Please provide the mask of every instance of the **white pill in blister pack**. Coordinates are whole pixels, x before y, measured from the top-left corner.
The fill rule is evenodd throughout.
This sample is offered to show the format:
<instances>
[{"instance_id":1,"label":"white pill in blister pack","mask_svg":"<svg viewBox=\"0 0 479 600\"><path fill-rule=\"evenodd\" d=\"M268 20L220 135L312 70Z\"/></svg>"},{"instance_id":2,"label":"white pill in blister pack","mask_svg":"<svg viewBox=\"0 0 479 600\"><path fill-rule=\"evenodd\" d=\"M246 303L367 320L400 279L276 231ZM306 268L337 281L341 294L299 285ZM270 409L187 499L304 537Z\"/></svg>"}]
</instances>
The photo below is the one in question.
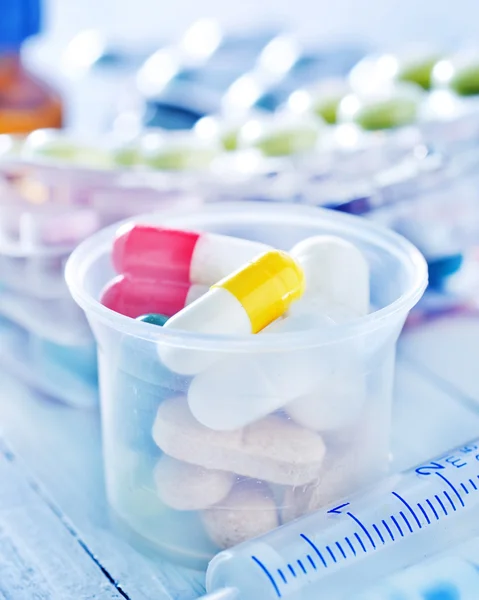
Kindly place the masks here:
<instances>
[{"instance_id":1,"label":"white pill in blister pack","mask_svg":"<svg viewBox=\"0 0 479 600\"><path fill-rule=\"evenodd\" d=\"M286 418L276 415L271 415L242 429L226 432L213 431L203 426L194 419L183 396L164 401L159 407L153 429L153 438L161 450L173 458L209 469L229 471L242 476L274 483L289 485L301 485L317 479L326 451L325 445L320 435L315 432L302 428Z\"/></svg>"}]
</instances>

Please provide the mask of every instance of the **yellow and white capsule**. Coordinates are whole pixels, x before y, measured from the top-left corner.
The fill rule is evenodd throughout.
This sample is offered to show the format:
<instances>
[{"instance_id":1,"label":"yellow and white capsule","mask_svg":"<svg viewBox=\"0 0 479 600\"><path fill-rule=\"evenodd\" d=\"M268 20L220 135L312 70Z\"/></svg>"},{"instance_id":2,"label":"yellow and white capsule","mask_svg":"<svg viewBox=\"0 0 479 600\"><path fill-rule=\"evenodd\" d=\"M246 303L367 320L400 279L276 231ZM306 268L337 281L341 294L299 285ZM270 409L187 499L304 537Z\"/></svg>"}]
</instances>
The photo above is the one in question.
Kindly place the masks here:
<instances>
[{"instance_id":1,"label":"yellow and white capsule","mask_svg":"<svg viewBox=\"0 0 479 600\"><path fill-rule=\"evenodd\" d=\"M302 268L289 254L278 250L272 250L266 252L211 287L208 292L184 308L165 323L163 329L174 329L206 334L240 335L257 333L285 313L293 302L302 296L305 286L305 280ZM169 347L165 344L158 347L159 354L162 361L170 370L183 375L195 375L209 366L219 358L216 352L207 350L195 350Z\"/></svg>"}]
</instances>

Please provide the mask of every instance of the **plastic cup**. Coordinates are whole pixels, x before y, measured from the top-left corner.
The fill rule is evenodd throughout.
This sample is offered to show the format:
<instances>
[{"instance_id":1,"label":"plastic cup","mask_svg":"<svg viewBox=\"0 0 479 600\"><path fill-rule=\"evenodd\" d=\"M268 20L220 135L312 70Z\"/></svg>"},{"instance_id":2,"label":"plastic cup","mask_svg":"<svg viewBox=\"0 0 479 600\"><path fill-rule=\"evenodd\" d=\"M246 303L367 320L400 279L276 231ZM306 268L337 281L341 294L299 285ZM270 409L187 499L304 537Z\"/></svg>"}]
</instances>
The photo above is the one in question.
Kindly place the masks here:
<instances>
[{"instance_id":1,"label":"plastic cup","mask_svg":"<svg viewBox=\"0 0 479 600\"><path fill-rule=\"evenodd\" d=\"M427 283L427 266L420 252L407 240L362 218L323 209L301 206L245 202L211 204L194 213L171 212L134 218L134 222L221 233L258 240L287 251L300 240L318 234L338 235L356 244L363 252L370 266L371 314L332 326L318 326L299 331L238 336L199 335L161 327L122 316L102 306L98 300L101 289L115 275L110 258L111 247L118 224L98 232L77 247L66 265L66 281L75 300L84 309L98 343L100 388L107 495L114 513L141 548L199 570L220 550L311 511L381 477L388 470L391 415L396 343L409 311L421 298ZM161 362L159 348L214 356L207 392L220 422L232 411L253 411L245 416L258 415L244 427L226 431L200 424L192 414L190 392L204 373L188 377L169 371ZM280 401L283 393L289 398L301 396L294 409Z\"/></svg>"}]
</instances>

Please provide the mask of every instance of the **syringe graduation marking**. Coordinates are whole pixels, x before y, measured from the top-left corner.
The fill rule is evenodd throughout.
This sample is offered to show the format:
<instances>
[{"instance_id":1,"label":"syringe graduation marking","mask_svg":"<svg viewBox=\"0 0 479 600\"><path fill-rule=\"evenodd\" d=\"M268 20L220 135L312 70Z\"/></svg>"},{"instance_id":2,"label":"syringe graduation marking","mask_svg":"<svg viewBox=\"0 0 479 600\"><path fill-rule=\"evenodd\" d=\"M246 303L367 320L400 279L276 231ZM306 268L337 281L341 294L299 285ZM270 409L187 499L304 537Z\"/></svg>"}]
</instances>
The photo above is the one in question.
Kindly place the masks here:
<instances>
[{"instance_id":1,"label":"syringe graduation marking","mask_svg":"<svg viewBox=\"0 0 479 600\"><path fill-rule=\"evenodd\" d=\"M436 473L436 475L444 481L453 491L457 497L463 508L465 506L462 498L460 494L456 488L445 476L440 473Z\"/></svg>"},{"instance_id":2,"label":"syringe graduation marking","mask_svg":"<svg viewBox=\"0 0 479 600\"><path fill-rule=\"evenodd\" d=\"M358 533L357 532L354 534L364 552L366 553L367 551L365 546L360 537Z\"/></svg>"},{"instance_id":3,"label":"syringe graduation marking","mask_svg":"<svg viewBox=\"0 0 479 600\"><path fill-rule=\"evenodd\" d=\"M419 528L421 529L422 527L421 523L415 512L409 503L400 495L396 492L392 492L393 497L394 496L402 502L408 509L414 518Z\"/></svg>"},{"instance_id":4,"label":"syringe graduation marking","mask_svg":"<svg viewBox=\"0 0 479 600\"><path fill-rule=\"evenodd\" d=\"M389 527L385 521L386 520L382 520L382 523L389 534L389 537L390 535L392 541L396 540L395 539L393 534Z\"/></svg>"},{"instance_id":5,"label":"syringe graduation marking","mask_svg":"<svg viewBox=\"0 0 479 600\"><path fill-rule=\"evenodd\" d=\"M356 556L356 550L353 545L351 541L350 541L348 537L345 537L345 540L348 545L350 548L354 556Z\"/></svg>"},{"instance_id":6,"label":"syringe graduation marking","mask_svg":"<svg viewBox=\"0 0 479 600\"><path fill-rule=\"evenodd\" d=\"M256 563L269 579L278 597L281 598L281 594L278 586L276 582L271 574L264 564L256 557L252 555L252 560Z\"/></svg>"},{"instance_id":7,"label":"syringe graduation marking","mask_svg":"<svg viewBox=\"0 0 479 600\"><path fill-rule=\"evenodd\" d=\"M324 558L319 550L316 546L306 535L302 534L300 534L301 539L302 538L311 546L318 556L326 569L327 565L327 564Z\"/></svg>"},{"instance_id":8,"label":"syringe graduation marking","mask_svg":"<svg viewBox=\"0 0 479 600\"><path fill-rule=\"evenodd\" d=\"M452 499L449 494L445 491L443 493L444 495L451 505L454 511L456 511L456 508L452 500Z\"/></svg>"},{"instance_id":9,"label":"syringe graduation marking","mask_svg":"<svg viewBox=\"0 0 479 600\"><path fill-rule=\"evenodd\" d=\"M376 548L376 545L372 537L367 529L361 521L354 515L350 512L346 514L353 519L361 528L368 538L374 549Z\"/></svg>"},{"instance_id":10,"label":"syringe graduation marking","mask_svg":"<svg viewBox=\"0 0 479 600\"><path fill-rule=\"evenodd\" d=\"M446 517L448 515L447 510L441 500L439 496L437 494L434 496L436 500L442 509Z\"/></svg>"},{"instance_id":11,"label":"syringe graduation marking","mask_svg":"<svg viewBox=\"0 0 479 600\"><path fill-rule=\"evenodd\" d=\"M336 545L341 553L343 557L344 558L346 559L347 557L344 550L343 549L339 542L336 542Z\"/></svg>"},{"instance_id":12,"label":"syringe graduation marking","mask_svg":"<svg viewBox=\"0 0 479 600\"><path fill-rule=\"evenodd\" d=\"M393 515L390 516L390 517L393 522L398 530L402 538L403 536L404 538L404 534L399 524Z\"/></svg>"},{"instance_id":13,"label":"syringe graduation marking","mask_svg":"<svg viewBox=\"0 0 479 600\"><path fill-rule=\"evenodd\" d=\"M436 518L436 520L439 520L439 516L434 507L432 503L429 499L426 499L426 502L431 509Z\"/></svg>"},{"instance_id":14,"label":"syringe graduation marking","mask_svg":"<svg viewBox=\"0 0 479 600\"><path fill-rule=\"evenodd\" d=\"M384 538L381 533L379 529L376 525L377 524L373 524L372 526L375 531L380 539L383 545L385 542Z\"/></svg>"},{"instance_id":15,"label":"syringe graduation marking","mask_svg":"<svg viewBox=\"0 0 479 600\"><path fill-rule=\"evenodd\" d=\"M424 516L427 522L427 524L431 524L429 517L424 509L420 503L418 503L418 507Z\"/></svg>"},{"instance_id":16,"label":"syringe graduation marking","mask_svg":"<svg viewBox=\"0 0 479 600\"><path fill-rule=\"evenodd\" d=\"M307 572L301 560L299 559L298 558L297 562L299 566L305 575Z\"/></svg>"},{"instance_id":17,"label":"syringe graduation marking","mask_svg":"<svg viewBox=\"0 0 479 600\"><path fill-rule=\"evenodd\" d=\"M417 512L406 499L394 491L390 492L408 511L401 510L382 519L378 526L374 523L367 526L352 512L340 510L350 505L349 501L330 510L327 514L347 515L362 531L351 532L362 551L361 556L372 551L366 547L362 535L363 533L375 551L377 547L373 535L384 545L396 541L395 535L388 524L388 519L392 522L402 538L408 535L401 527L398 519L406 525L410 534L414 533L414 524L420 529L433 523L428 510L433 514L437 521L449 515L448 509L449 505L455 513L458 509L457 499L461 506L465 507L465 497L461 496L460 490L467 495L479 489L474 479L479 480L479 474L470 478L465 482L460 482L455 485L444 474L437 472L433 473L446 484L449 490L444 489L416 504ZM343 560L347 561L358 556L354 543L348 536L344 537L345 548L337 541L331 541L329 545L323 546L324 555L316 544L305 534L301 532L300 536L313 550L326 570ZM256 557L252 556L253 561L257 564L271 582L278 598L282 597L279 587L267 567ZM288 563L287 568L295 579L302 573L307 576L308 572L304 562L297 558L296 561L301 572L295 571L292 565ZM306 554L305 562L318 572L318 566L310 554ZM282 569L277 569L278 576L284 584L288 584L288 580ZM381 524L391 541L387 540L380 529ZM441 468L439 463L432 463L435 469ZM334 553L332 547L338 548L340 555ZM409 513L415 521L411 522L408 518ZM440 515L434 504L442 511ZM422 475L433 474L425 472L418 474ZM470 484L471 490L467 487L466 483ZM324 556L328 557L329 564ZM432 465L427 467L432 470Z\"/></svg>"},{"instance_id":18,"label":"syringe graduation marking","mask_svg":"<svg viewBox=\"0 0 479 600\"><path fill-rule=\"evenodd\" d=\"M403 511L400 511L400 515L404 521L410 532L411 533L413 533L413 530Z\"/></svg>"},{"instance_id":19,"label":"syringe graduation marking","mask_svg":"<svg viewBox=\"0 0 479 600\"><path fill-rule=\"evenodd\" d=\"M333 552L329 546L326 546L326 549L330 555L334 562L335 564L337 561L337 560Z\"/></svg>"}]
</instances>

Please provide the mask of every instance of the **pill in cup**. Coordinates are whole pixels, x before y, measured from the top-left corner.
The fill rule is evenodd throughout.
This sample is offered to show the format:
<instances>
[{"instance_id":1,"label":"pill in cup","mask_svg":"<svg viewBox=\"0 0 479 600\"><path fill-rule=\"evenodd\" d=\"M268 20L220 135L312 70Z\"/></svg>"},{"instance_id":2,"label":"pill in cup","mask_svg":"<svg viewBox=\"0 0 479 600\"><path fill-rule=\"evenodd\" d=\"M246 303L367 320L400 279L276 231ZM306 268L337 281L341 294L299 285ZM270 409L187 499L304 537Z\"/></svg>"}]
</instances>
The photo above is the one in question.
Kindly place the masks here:
<instances>
[{"instance_id":1,"label":"pill in cup","mask_svg":"<svg viewBox=\"0 0 479 600\"><path fill-rule=\"evenodd\" d=\"M427 284L427 268L421 253L403 237L358 217L318 208L250 202L210 204L194 212L169 212L142 216L104 229L83 242L72 254L66 266L66 280L72 295L85 312L97 340L107 494L114 514L140 548L194 568L202 569L218 551L265 532L320 507L382 476L388 468L391 411L396 342L409 311L418 302ZM308 265L304 290L299 270L290 281L294 298L286 318L277 319L257 333L190 331L121 314L99 302L103 289L120 274L112 259L112 249L119 232L138 225L241 238L255 243L261 256L273 252L294 257L293 249L309 238L341 239L343 256L348 256L348 246L356 248L357 269L365 269L369 277L369 310L364 309L366 290L350 289L351 306L339 306L334 295L323 297L317 319L308 308ZM171 357L192 356L201 369L178 368ZM326 245L317 256L329 256L332 247ZM227 293L234 289L226 280Z\"/></svg>"}]
</instances>

